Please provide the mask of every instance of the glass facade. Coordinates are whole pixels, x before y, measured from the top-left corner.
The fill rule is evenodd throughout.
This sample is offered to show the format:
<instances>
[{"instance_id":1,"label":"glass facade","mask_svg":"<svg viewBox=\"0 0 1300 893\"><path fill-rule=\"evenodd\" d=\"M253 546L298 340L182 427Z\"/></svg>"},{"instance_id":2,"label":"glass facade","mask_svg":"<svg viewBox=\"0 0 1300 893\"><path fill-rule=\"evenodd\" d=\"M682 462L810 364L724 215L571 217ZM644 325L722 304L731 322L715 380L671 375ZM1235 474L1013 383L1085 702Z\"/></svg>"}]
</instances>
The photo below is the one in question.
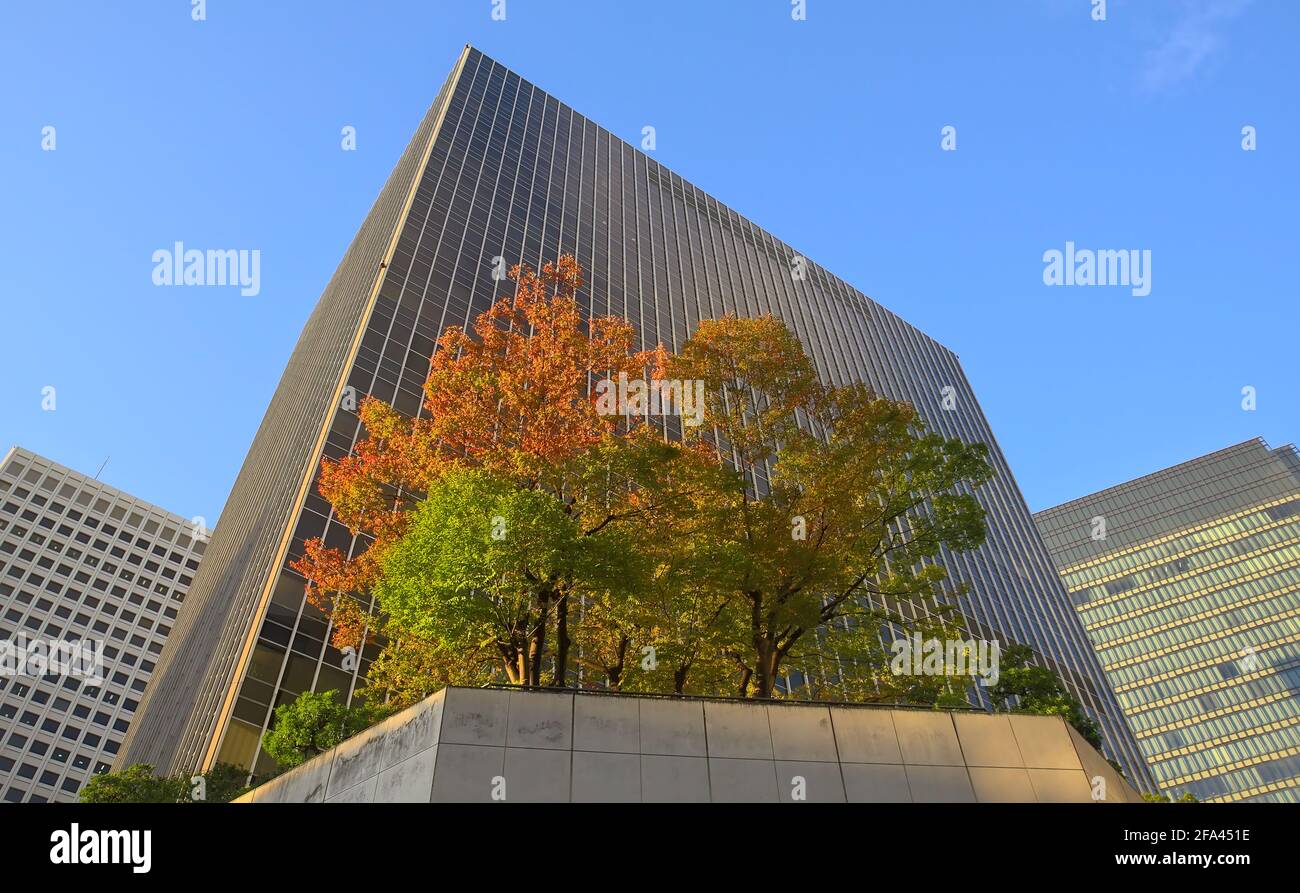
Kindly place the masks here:
<instances>
[{"instance_id":1,"label":"glass facade","mask_svg":"<svg viewBox=\"0 0 1300 893\"><path fill-rule=\"evenodd\" d=\"M72 802L91 775L108 771L133 720L204 551L206 533L185 520L16 446L0 462L0 646L8 657L0 674L0 802ZM40 669L16 658L33 644L94 642L103 654L102 680L92 680L75 673L28 675Z\"/></svg>"},{"instance_id":2,"label":"glass facade","mask_svg":"<svg viewBox=\"0 0 1300 893\"><path fill-rule=\"evenodd\" d=\"M449 325L466 325L504 290L493 269L521 261L535 266L564 252L576 254L587 279L579 297L590 313L623 315L633 321L644 345L680 346L702 318L773 313L797 333L828 381L864 380L887 396L914 402L932 427L950 436L990 444L996 478L979 493L989 517L988 545L971 554L942 556L954 578L972 584L964 609L979 634L1031 644L1057 669L1104 726L1112 754L1141 777L1141 760L1058 580L1024 503L954 354L701 190L483 54L467 47L357 236L307 325L234 489L198 586L201 596L181 620L175 654L165 656L164 678L146 708L149 729L132 737L127 758L191 768L219 759L247 766L259 775L272 767L257 746L275 707L307 689L352 691L374 654L366 652L354 673L328 644L328 622L303 600L303 581L286 568L313 535L345 550L357 546L314 489L320 456L343 457L362 434L353 406L362 395L373 393L409 415L418 413L434 340Z\"/></svg>"},{"instance_id":3,"label":"glass facade","mask_svg":"<svg viewBox=\"0 0 1300 893\"><path fill-rule=\"evenodd\" d=\"M1262 441L1251 441L1040 513L1035 516L1157 784L1168 793L1189 791L1201 800L1259 800L1300 802L1300 461L1293 446L1270 450Z\"/></svg>"}]
</instances>

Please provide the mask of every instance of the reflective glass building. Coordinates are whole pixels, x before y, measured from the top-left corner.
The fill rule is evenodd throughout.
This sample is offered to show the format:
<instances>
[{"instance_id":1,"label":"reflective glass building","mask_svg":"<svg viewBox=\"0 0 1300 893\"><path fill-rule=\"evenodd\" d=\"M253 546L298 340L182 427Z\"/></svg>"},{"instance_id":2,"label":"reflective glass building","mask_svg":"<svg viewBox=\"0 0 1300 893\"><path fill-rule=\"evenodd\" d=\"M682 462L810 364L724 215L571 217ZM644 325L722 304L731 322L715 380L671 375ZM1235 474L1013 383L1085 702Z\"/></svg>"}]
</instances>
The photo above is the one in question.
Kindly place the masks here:
<instances>
[{"instance_id":1,"label":"reflective glass building","mask_svg":"<svg viewBox=\"0 0 1300 893\"><path fill-rule=\"evenodd\" d=\"M374 394L409 414L418 413L434 341L448 325L466 325L502 291L493 269L520 261L536 266L565 252L575 254L587 277L580 298L590 313L624 315L635 324L644 345L680 346L701 319L771 312L797 332L826 380L865 380L886 396L913 402L933 427L948 435L990 444L996 478L979 493L990 521L987 546L967 555L943 557L954 578L972 584L963 608L977 635L1029 643L1063 676L1102 724L1112 753L1144 787L1140 757L955 354L643 153L476 50L467 46L375 203L309 320L249 452L144 711L118 764L141 761L187 769L221 760L249 766L260 776L272 766L258 745L274 708L307 689L350 692L374 655L367 651L355 672L345 671L341 655L327 646L327 622L303 599L303 581L286 568L313 535L346 550L353 539L314 490L321 456L345 456L362 433L352 407L359 395Z\"/></svg>"},{"instance_id":2,"label":"reflective glass building","mask_svg":"<svg viewBox=\"0 0 1300 893\"><path fill-rule=\"evenodd\" d=\"M1158 785L1167 792L1190 792L1202 800L1256 800L1300 802L1300 460L1293 445L1273 449L1255 439L1042 512L1035 517Z\"/></svg>"}]
</instances>

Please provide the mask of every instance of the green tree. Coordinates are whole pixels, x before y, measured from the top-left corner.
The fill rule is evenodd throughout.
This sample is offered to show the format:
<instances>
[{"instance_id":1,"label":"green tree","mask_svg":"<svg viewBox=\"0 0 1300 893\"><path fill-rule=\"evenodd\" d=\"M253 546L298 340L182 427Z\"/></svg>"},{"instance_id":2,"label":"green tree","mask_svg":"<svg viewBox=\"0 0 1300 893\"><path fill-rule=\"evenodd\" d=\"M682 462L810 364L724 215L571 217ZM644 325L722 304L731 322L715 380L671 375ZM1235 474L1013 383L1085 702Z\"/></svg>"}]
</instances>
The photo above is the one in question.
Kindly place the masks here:
<instances>
[{"instance_id":1,"label":"green tree","mask_svg":"<svg viewBox=\"0 0 1300 893\"><path fill-rule=\"evenodd\" d=\"M150 764L135 764L119 772L94 775L79 792L79 801L83 803L188 803L192 802L227 803L247 791L247 773L241 768L227 764L219 763L202 775L204 796L197 800L192 794L198 787L190 775L157 776Z\"/></svg>"},{"instance_id":2,"label":"green tree","mask_svg":"<svg viewBox=\"0 0 1300 893\"><path fill-rule=\"evenodd\" d=\"M564 456L563 487L540 483L557 477L551 470L520 476L482 467L446 465L427 483L423 501L406 512L404 532L383 552L374 589L380 612L406 645L386 650L381 665L401 679L388 690L401 689L420 665L443 677L531 685L570 683L572 666L613 689L773 697L785 671L823 667L802 694L944 704L965 702L966 681L945 676L900 678L889 673L884 643L895 634L958 635L952 602L961 592L933 560L942 549L971 549L983 541L983 512L971 493L989 474L985 448L929 434L910 405L880 398L861 385L824 386L794 335L773 318L727 319L705 322L666 368L676 380L702 382L706 395L699 426L685 426L686 442L670 440L649 424L611 432ZM886 608L906 604L920 612Z\"/></svg>"},{"instance_id":3,"label":"green tree","mask_svg":"<svg viewBox=\"0 0 1300 893\"><path fill-rule=\"evenodd\" d=\"M323 692L302 692L294 702L282 705L275 710L273 727L263 738L262 747L277 763L282 770L294 767L317 755L325 752L341 742L374 724L388 711L384 708L367 705L347 705L342 702L336 689Z\"/></svg>"},{"instance_id":4,"label":"green tree","mask_svg":"<svg viewBox=\"0 0 1300 893\"><path fill-rule=\"evenodd\" d=\"M79 800L83 803L162 803L179 802L188 789L185 779L178 776L156 776L152 766L147 764L136 764L118 772L95 775L84 785L79 794Z\"/></svg>"},{"instance_id":5,"label":"green tree","mask_svg":"<svg viewBox=\"0 0 1300 893\"><path fill-rule=\"evenodd\" d=\"M970 670L975 664L971 649L978 646L963 629L964 620L955 606L921 598L912 605L921 609L915 618L902 616L899 612L861 602L851 603L841 612L838 627L831 635L821 633L808 637L801 646L791 651L790 663L805 669L805 683L795 694L815 700L841 700L853 702L929 705L939 708L969 705ZM962 643L958 657L965 662L966 670L950 664L946 647L941 649L943 665L940 672L928 674L894 673L895 641L918 634L925 641Z\"/></svg>"},{"instance_id":6,"label":"green tree","mask_svg":"<svg viewBox=\"0 0 1300 893\"><path fill-rule=\"evenodd\" d=\"M607 441L588 461L588 483L574 506L591 526L616 524L614 545L626 545L614 575L591 579L584 588L575 638L585 679L601 681L612 690L706 694L731 693L736 670L727 652L733 648L740 618L724 573L726 544L720 541L711 526L716 519L695 508L694 494L716 488L719 477L729 473L706 454L663 439L657 430L643 427Z\"/></svg>"},{"instance_id":7,"label":"green tree","mask_svg":"<svg viewBox=\"0 0 1300 893\"><path fill-rule=\"evenodd\" d=\"M224 763L218 763L204 775L206 785L205 796L202 800L193 802L222 803L230 802L249 790L251 786L247 784L248 772L240 767ZM193 785L189 782L189 796L192 800Z\"/></svg>"},{"instance_id":8,"label":"green tree","mask_svg":"<svg viewBox=\"0 0 1300 893\"><path fill-rule=\"evenodd\" d=\"M782 672L818 655L856 644L864 657L872 653L874 634L889 616L869 614L892 604L943 604L961 591L946 585L947 572L933 561L943 548L959 551L978 547L985 537L984 513L971 492L988 478L987 448L929 433L911 405L879 397L862 384L824 385L795 335L775 318L738 319L705 320L668 365L672 378L704 382L703 425L685 428L688 445L712 453L721 472L693 494L691 510L702 516L699 529L712 535L717 566L710 571L728 593L742 625L727 652L737 669L735 693L758 698L771 698Z\"/></svg>"},{"instance_id":9,"label":"green tree","mask_svg":"<svg viewBox=\"0 0 1300 893\"><path fill-rule=\"evenodd\" d=\"M501 677L515 684L542 685L550 668L551 681L562 685L568 668L566 617L557 613L561 602L573 603L586 595L618 588L635 574L629 571L638 554L626 528L605 523L586 528L569 504L543 490L525 488L485 470L464 468L449 470L429 488L424 501L412 512L406 534L385 553L375 591L380 608L395 624L486 674L499 670ZM557 637L552 650L548 632Z\"/></svg>"},{"instance_id":10,"label":"green tree","mask_svg":"<svg viewBox=\"0 0 1300 893\"><path fill-rule=\"evenodd\" d=\"M1176 802L1174 803L1196 803L1200 802L1194 795L1189 792L1184 792L1176 798L1172 799L1168 794L1162 793L1155 794L1151 793L1143 793L1142 798L1144 802L1164 803Z\"/></svg>"},{"instance_id":11,"label":"green tree","mask_svg":"<svg viewBox=\"0 0 1300 893\"><path fill-rule=\"evenodd\" d=\"M478 319L471 333L449 328L435 351L421 418L410 420L370 398L359 409L369 437L348 458L323 465L319 489L353 532L371 537L371 548L353 557L311 541L296 568L310 580L309 598L333 620L335 647L385 638L365 697L401 706L444 684L600 684L613 689L770 697L792 694L784 681L802 679L800 696L922 699L936 704L965 699L964 679L900 679L888 673L884 642L916 629L952 630L962 586L948 579L938 555L977 547L984 539L983 513L972 492L988 478L987 449L928 432L911 405L878 397L862 384L823 384L796 337L775 318L705 320L675 357L662 348L640 352L626 319L586 319L575 298L583 279L574 259L567 256L538 275L517 270L519 288ZM610 383L629 378L677 384L667 408L612 399Z\"/></svg>"},{"instance_id":12,"label":"green tree","mask_svg":"<svg viewBox=\"0 0 1300 893\"><path fill-rule=\"evenodd\" d=\"M461 653L453 652L446 640L432 640L417 635L382 616L370 616L369 621L372 634L383 637L383 644L370 666L359 694L367 703L382 704L390 711L399 711L450 685L477 687L490 680L494 669Z\"/></svg>"},{"instance_id":13,"label":"green tree","mask_svg":"<svg viewBox=\"0 0 1300 893\"><path fill-rule=\"evenodd\" d=\"M1026 645L1012 644L1001 650L999 683L989 689L989 697L998 710L1016 709L1037 714L1062 716L1099 752L1102 747L1102 737L1099 727L1085 711L1081 703L1064 686L1059 676L1051 669L1030 663L1034 656L1033 650Z\"/></svg>"}]
</instances>

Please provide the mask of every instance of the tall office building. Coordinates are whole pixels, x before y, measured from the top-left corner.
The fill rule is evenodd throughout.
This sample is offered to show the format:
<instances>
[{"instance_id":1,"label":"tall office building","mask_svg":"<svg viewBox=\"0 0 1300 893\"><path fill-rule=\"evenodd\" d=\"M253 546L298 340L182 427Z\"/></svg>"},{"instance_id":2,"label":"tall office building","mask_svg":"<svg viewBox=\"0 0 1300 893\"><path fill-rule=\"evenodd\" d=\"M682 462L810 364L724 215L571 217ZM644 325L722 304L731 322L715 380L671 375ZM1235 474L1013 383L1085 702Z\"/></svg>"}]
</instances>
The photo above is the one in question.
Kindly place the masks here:
<instances>
[{"instance_id":1,"label":"tall office building","mask_svg":"<svg viewBox=\"0 0 1300 893\"><path fill-rule=\"evenodd\" d=\"M989 520L988 544L972 554L944 557L955 578L973 584L964 609L979 634L1030 644L1045 656L1102 722L1112 753L1141 777L1141 761L989 427L954 354L666 168L481 53L467 46L386 184L309 320L239 476L145 710L145 721L132 733L120 762L142 761L188 769L220 760L265 771L272 765L258 747L274 708L305 689L351 691L373 653L350 673L327 643L327 622L303 600L303 581L286 568L310 536L347 550L353 539L314 490L321 456L345 456L361 434L350 396L373 394L408 414L418 413L434 340L449 325L466 325L503 290L492 274L500 259L537 266L566 252L575 254L586 275L580 298L589 313L622 315L633 321L644 345L680 346L703 318L771 312L797 332L826 380L865 380L886 396L913 402L932 426L947 435L990 444L996 478L979 493Z\"/></svg>"},{"instance_id":2,"label":"tall office building","mask_svg":"<svg viewBox=\"0 0 1300 893\"><path fill-rule=\"evenodd\" d=\"M16 446L0 460L0 800L7 802L71 802L91 775L108 771L132 722L204 551L206 534L186 520Z\"/></svg>"},{"instance_id":3,"label":"tall office building","mask_svg":"<svg viewBox=\"0 0 1300 893\"><path fill-rule=\"evenodd\" d=\"M1036 520L1158 785L1168 793L1189 792L1203 800L1300 802L1300 459L1293 445L1273 449L1255 439L1036 514Z\"/></svg>"}]
</instances>

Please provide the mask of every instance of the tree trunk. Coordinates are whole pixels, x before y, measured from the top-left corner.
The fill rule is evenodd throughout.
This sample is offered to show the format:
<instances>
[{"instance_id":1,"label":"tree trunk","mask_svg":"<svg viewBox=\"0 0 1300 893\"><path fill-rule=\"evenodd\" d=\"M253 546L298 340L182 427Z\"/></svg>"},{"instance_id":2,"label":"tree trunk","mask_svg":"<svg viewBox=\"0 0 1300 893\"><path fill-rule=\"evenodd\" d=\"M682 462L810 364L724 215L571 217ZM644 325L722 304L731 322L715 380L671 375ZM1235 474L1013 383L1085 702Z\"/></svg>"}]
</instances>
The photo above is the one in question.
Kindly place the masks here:
<instances>
[{"instance_id":1,"label":"tree trunk","mask_svg":"<svg viewBox=\"0 0 1300 893\"><path fill-rule=\"evenodd\" d=\"M497 647L501 655L502 666L508 681L512 684L519 684L521 677L521 668L518 649L511 643L497 641Z\"/></svg>"},{"instance_id":2,"label":"tree trunk","mask_svg":"<svg viewBox=\"0 0 1300 893\"><path fill-rule=\"evenodd\" d=\"M570 641L567 626L567 606L568 592L564 590L556 601L557 624L555 668L551 686L561 687L567 683L567 670Z\"/></svg>"},{"instance_id":3,"label":"tree trunk","mask_svg":"<svg viewBox=\"0 0 1300 893\"><path fill-rule=\"evenodd\" d=\"M549 623L550 603L549 605L550 592L545 590L539 594L540 610L536 625L529 632L529 659L527 685L537 687L541 686L542 664L546 646L546 634Z\"/></svg>"},{"instance_id":4,"label":"tree trunk","mask_svg":"<svg viewBox=\"0 0 1300 893\"><path fill-rule=\"evenodd\" d=\"M690 663L678 666L674 671L673 677L674 679L674 693L680 695L684 694L685 683L690 669Z\"/></svg>"},{"instance_id":5,"label":"tree trunk","mask_svg":"<svg viewBox=\"0 0 1300 893\"><path fill-rule=\"evenodd\" d=\"M630 645L630 638L626 636L621 636L617 652L617 660L615 664L605 667L608 685L611 690L620 690L622 676L625 670L627 649Z\"/></svg>"},{"instance_id":6,"label":"tree trunk","mask_svg":"<svg viewBox=\"0 0 1300 893\"><path fill-rule=\"evenodd\" d=\"M773 682L771 674L774 645L765 633L765 624L762 612L762 592L752 592L748 594L751 604L751 629L755 660L754 662L752 684L754 691L751 697L765 699L770 697Z\"/></svg>"}]
</instances>

